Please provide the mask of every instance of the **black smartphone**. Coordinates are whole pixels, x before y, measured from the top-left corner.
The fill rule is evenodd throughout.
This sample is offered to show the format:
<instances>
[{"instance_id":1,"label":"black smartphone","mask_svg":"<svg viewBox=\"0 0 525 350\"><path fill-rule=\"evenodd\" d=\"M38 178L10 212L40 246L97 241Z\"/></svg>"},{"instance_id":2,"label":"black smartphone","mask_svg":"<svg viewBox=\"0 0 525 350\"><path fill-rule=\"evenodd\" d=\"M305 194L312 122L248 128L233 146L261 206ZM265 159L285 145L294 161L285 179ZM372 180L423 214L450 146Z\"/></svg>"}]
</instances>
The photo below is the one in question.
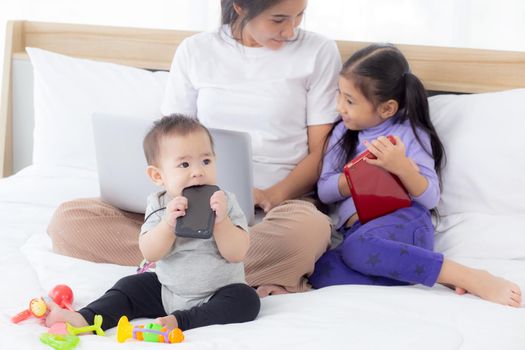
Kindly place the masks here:
<instances>
[{"instance_id":1,"label":"black smartphone","mask_svg":"<svg viewBox=\"0 0 525 350\"><path fill-rule=\"evenodd\" d=\"M214 192L219 191L219 187L214 185L199 185L197 186L187 187L182 191L182 195L188 199L188 207L185 215L177 218L176 223L175 230L177 237L197 238L202 239L208 239L212 236L216 213L210 208L210 199Z\"/></svg>"}]
</instances>

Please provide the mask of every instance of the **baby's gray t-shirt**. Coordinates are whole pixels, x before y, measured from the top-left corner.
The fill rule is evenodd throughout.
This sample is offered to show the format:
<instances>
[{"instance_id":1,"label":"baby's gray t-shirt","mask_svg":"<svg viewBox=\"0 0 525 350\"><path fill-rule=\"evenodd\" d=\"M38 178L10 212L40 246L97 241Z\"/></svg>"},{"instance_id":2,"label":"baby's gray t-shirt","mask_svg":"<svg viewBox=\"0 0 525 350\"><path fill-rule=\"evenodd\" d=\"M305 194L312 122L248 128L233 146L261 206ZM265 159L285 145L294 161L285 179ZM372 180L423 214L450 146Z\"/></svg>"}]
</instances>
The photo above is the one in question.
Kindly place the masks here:
<instances>
[{"instance_id":1,"label":"baby's gray t-shirt","mask_svg":"<svg viewBox=\"0 0 525 350\"><path fill-rule=\"evenodd\" d=\"M209 239L200 239L177 237L171 251L160 260L156 262L156 272L159 280L162 285L162 294L163 306L168 314L176 310L186 309L206 302L219 288L234 283L245 283L244 267L242 263L230 263L221 256L213 236ZM238 203L234 194L225 191L228 201L228 209L227 214L233 224L248 232L247 220ZM145 218L157 209L165 207L172 198L165 192L152 193L148 198ZM153 229L162 219L165 211L159 210L148 218L141 228L141 235Z\"/></svg>"}]
</instances>

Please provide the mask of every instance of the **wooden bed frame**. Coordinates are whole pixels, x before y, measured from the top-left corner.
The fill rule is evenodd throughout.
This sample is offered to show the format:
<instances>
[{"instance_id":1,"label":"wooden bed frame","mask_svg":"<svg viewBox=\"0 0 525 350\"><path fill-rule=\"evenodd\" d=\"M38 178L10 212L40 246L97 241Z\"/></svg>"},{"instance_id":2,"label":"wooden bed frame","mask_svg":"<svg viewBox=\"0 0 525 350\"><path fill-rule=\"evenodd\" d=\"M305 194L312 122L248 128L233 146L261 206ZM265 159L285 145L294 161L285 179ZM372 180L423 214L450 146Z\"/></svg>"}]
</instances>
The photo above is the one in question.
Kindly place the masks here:
<instances>
[{"instance_id":1,"label":"wooden bed frame","mask_svg":"<svg viewBox=\"0 0 525 350\"><path fill-rule=\"evenodd\" d=\"M0 106L0 178L12 174L13 156L13 142L12 127L13 123L12 66L13 60L29 60L24 47L36 47L72 56L122 64L142 68L157 70L168 70L176 48L182 40L195 32L183 31L51 23L24 21L11 21L7 23L5 55ZM413 72L419 76L428 90L467 93L494 91L525 87L525 52L498 51L409 45L397 45L409 60ZM356 50L368 44L364 42L337 41L343 60L347 58Z\"/></svg>"}]
</instances>

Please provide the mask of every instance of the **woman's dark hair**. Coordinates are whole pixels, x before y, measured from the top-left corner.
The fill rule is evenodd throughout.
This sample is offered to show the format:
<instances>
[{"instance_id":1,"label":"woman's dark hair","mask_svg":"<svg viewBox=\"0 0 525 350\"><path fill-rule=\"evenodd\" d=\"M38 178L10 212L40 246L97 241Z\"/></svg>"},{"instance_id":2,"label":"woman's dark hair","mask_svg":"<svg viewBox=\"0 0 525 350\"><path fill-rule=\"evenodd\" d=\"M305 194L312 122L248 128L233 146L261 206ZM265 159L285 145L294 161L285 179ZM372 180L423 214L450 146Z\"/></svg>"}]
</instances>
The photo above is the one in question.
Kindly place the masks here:
<instances>
[{"instance_id":1,"label":"woman's dark hair","mask_svg":"<svg viewBox=\"0 0 525 350\"><path fill-rule=\"evenodd\" d=\"M444 148L430 119L428 102L426 90L421 82L410 70L407 60L397 48L390 44L373 44L355 52L344 64L340 75L353 82L357 89L376 107L389 100L396 100L399 106L395 122L402 123L408 120L417 140L429 155L433 156L435 163L435 169L441 183L441 171L445 161L445 153ZM358 131L346 130L345 134L336 144L341 145L340 163L344 164L354 157L358 141ZM431 150L426 149L420 139L418 130L425 132L430 136Z\"/></svg>"},{"instance_id":2,"label":"woman's dark hair","mask_svg":"<svg viewBox=\"0 0 525 350\"><path fill-rule=\"evenodd\" d=\"M213 139L208 129L201 124L197 119L180 114L171 114L173 115L163 117L155 122L144 138L143 143L143 148L148 165L157 165L160 152L160 146L163 138L167 136L177 135L184 136L194 132L202 131L206 133L209 137L212 149L214 148Z\"/></svg>"},{"instance_id":3,"label":"woman's dark hair","mask_svg":"<svg viewBox=\"0 0 525 350\"><path fill-rule=\"evenodd\" d=\"M221 0L221 22L223 25L228 24L232 29L233 34L234 25L238 33L242 42L242 33L244 28L249 21L268 9L282 2L284 0ZM241 20L239 15L234 8L234 4L244 10L245 14Z\"/></svg>"}]
</instances>

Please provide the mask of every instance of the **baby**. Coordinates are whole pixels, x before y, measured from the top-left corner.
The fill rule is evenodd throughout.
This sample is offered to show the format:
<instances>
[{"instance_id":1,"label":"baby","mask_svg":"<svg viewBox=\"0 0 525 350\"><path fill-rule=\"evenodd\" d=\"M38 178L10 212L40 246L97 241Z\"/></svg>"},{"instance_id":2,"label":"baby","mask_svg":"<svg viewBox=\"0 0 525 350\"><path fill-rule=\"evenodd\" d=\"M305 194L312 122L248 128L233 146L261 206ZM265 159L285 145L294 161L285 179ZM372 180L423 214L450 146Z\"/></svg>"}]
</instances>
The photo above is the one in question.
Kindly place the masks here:
<instances>
[{"instance_id":1,"label":"baby","mask_svg":"<svg viewBox=\"0 0 525 350\"><path fill-rule=\"evenodd\" d=\"M145 215L146 219L141 229L139 241L140 249L145 259L156 264L156 271L127 276L121 279L101 297L77 312L64 310L54 304L49 305L51 311L45 320L48 327L57 322L68 322L75 326L85 326L92 323L95 315L103 315L102 329L108 329L116 326L120 317L125 315L130 319L145 317L152 318L165 327L185 330L209 325L245 322L255 320L260 308L259 297L253 289L245 284L243 260L249 248L249 238L246 219L233 194L218 189L211 197L209 205L216 215L212 238L208 239L178 237L175 228L176 219L186 214L188 200L181 195L184 188L197 185L216 185L216 169L213 142L208 130L195 119L179 115L174 115L158 120L145 137L143 145L148 165L147 174L154 183L163 187L163 191L149 195Z\"/></svg>"}]
</instances>

